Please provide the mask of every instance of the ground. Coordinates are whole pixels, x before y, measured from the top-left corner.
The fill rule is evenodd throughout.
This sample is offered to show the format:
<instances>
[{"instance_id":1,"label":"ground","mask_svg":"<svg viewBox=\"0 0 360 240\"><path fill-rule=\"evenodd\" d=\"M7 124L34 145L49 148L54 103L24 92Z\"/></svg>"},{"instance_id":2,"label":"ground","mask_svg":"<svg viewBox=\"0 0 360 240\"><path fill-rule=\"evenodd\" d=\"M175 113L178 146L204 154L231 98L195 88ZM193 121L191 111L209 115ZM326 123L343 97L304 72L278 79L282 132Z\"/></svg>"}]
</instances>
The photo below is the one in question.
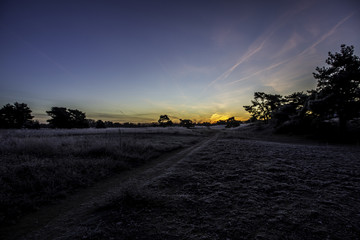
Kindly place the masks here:
<instances>
[{"instance_id":1,"label":"ground","mask_svg":"<svg viewBox=\"0 0 360 240\"><path fill-rule=\"evenodd\" d=\"M360 239L360 146L331 145L311 142L278 136L262 137L258 134L251 135L248 131L239 130L218 130L215 135L207 136L200 142L190 148L174 153L143 169L135 171L114 190L109 189L102 194L107 197L86 199L82 205L91 202L86 208L78 213L66 214L57 217L19 239Z\"/></svg>"}]
</instances>

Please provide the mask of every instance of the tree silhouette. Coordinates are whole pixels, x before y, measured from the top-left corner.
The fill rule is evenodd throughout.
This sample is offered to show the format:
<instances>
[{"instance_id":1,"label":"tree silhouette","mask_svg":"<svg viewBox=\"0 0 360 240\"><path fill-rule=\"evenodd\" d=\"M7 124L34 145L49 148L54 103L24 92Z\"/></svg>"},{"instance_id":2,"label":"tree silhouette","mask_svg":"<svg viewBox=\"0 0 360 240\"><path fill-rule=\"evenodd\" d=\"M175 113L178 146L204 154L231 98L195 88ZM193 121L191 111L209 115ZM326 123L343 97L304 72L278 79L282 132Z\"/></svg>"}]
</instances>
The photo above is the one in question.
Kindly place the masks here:
<instances>
[{"instance_id":1,"label":"tree silhouette","mask_svg":"<svg viewBox=\"0 0 360 240\"><path fill-rule=\"evenodd\" d=\"M10 104L6 104L5 107L4 105L0 111L0 124L1 128L15 128L15 121L14 106Z\"/></svg>"},{"instance_id":2,"label":"tree silhouette","mask_svg":"<svg viewBox=\"0 0 360 240\"><path fill-rule=\"evenodd\" d=\"M106 127L105 123L101 120L97 120L95 124L95 127L98 128L106 128Z\"/></svg>"},{"instance_id":3,"label":"tree silhouette","mask_svg":"<svg viewBox=\"0 0 360 240\"><path fill-rule=\"evenodd\" d=\"M95 128L96 126L96 121L93 119L87 119L88 124L90 128Z\"/></svg>"},{"instance_id":4,"label":"tree silhouette","mask_svg":"<svg viewBox=\"0 0 360 240\"><path fill-rule=\"evenodd\" d=\"M296 92L286 96L282 99L282 105L278 107L276 111L274 111L272 117L276 120L276 124L277 126L285 122L290 120L294 120L296 118L303 118L307 109L307 102L309 98L309 95L305 93L301 92Z\"/></svg>"},{"instance_id":5,"label":"tree silhouette","mask_svg":"<svg viewBox=\"0 0 360 240\"><path fill-rule=\"evenodd\" d=\"M188 128L194 127L196 125L191 121L193 120L186 119L182 120L184 119L180 119L180 126Z\"/></svg>"},{"instance_id":6,"label":"tree silhouette","mask_svg":"<svg viewBox=\"0 0 360 240\"><path fill-rule=\"evenodd\" d=\"M231 117L227 119L226 122L226 128L238 127L240 125L239 121L237 121L236 122L235 117Z\"/></svg>"},{"instance_id":7,"label":"tree silhouette","mask_svg":"<svg viewBox=\"0 0 360 240\"><path fill-rule=\"evenodd\" d=\"M0 127L3 128L20 128L27 127L31 126L33 116L31 114L32 111L30 109L25 103L21 103L15 102L14 105L8 104L7 104L0 109Z\"/></svg>"},{"instance_id":8,"label":"tree silhouette","mask_svg":"<svg viewBox=\"0 0 360 240\"><path fill-rule=\"evenodd\" d=\"M70 115L66 108L62 107L52 107L51 110L46 112L51 118L52 119L47 120L52 127L57 128L71 128L70 123Z\"/></svg>"},{"instance_id":9,"label":"tree silhouette","mask_svg":"<svg viewBox=\"0 0 360 240\"><path fill-rule=\"evenodd\" d=\"M67 108L61 107L52 107L50 111L47 111L47 114L52 118L48 120L47 120L52 127L57 128L87 128L89 125L86 119L86 114L76 109L74 110L71 109L67 110Z\"/></svg>"},{"instance_id":10,"label":"tree silhouette","mask_svg":"<svg viewBox=\"0 0 360 240\"><path fill-rule=\"evenodd\" d=\"M317 95L315 100L311 101L310 106L313 111L324 117L324 115L331 116L337 116L339 119L339 123L340 129L346 130L347 121L359 115L360 105L360 61L359 57L354 55L354 46L347 46L342 44L340 53L333 54L329 51L326 62L329 66L328 67L316 68L317 72L313 73L314 77L318 80L316 89Z\"/></svg>"},{"instance_id":11,"label":"tree silhouette","mask_svg":"<svg viewBox=\"0 0 360 240\"><path fill-rule=\"evenodd\" d=\"M267 94L263 92L255 92L254 95L254 100L251 100L252 104L252 105L247 106L243 106L245 110L249 112L251 115L251 119L256 120L262 120L266 123L268 122L271 117L272 112L278 108L282 103L282 97L281 95L273 94Z\"/></svg>"},{"instance_id":12,"label":"tree silhouette","mask_svg":"<svg viewBox=\"0 0 360 240\"><path fill-rule=\"evenodd\" d=\"M89 124L87 120L86 121L86 117L85 113L82 112L76 109L75 110L69 109L68 112L69 112L70 122L71 127L76 128L88 128L89 126Z\"/></svg>"},{"instance_id":13,"label":"tree silhouette","mask_svg":"<svg viewBox=\"0 0 360 240\"><path fill-rule=\"evenodd\" d=\"M167 115L160 115L159 119L158 121L159 125L164 127L173 125L173 123Z\"/></svg>"},{"instance_id":14,"label":"tree silhouette","mask_svg":"<svg viewBox=\"0 0 360 240\"><path fill-rule=\"evenodd\" d=\"M106 128L113 128L114 127L114 123L111 121L105 121L104 123Z\"/></svg>"},{"instance_id":15,"label":"tree silhouette","mask_svg":"<svg viewBox=\"0 0 360 240\"><path fill-rule=\"evenodd\" d=\"M25 126L26 126L27 123L31 122L31 121L33 117L31 114L32 111L30 109L25 103L19 103L15 102L14 104L15 110L15 127L17 128L21 128Z\"/></svg>"}]
</instances>

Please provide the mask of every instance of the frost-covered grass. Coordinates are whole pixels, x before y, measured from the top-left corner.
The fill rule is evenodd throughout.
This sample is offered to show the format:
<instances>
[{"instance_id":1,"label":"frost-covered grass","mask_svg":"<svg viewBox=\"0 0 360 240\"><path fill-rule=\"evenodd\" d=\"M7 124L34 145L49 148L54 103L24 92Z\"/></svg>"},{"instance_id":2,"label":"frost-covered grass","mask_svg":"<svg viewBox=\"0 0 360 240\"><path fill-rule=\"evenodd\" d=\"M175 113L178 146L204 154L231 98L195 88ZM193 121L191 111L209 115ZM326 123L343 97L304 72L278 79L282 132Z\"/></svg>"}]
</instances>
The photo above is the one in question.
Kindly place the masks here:
<instances>
[{"instance_id":1,"label":"frost-covered grass","mask_svg":"<svg viewBox=\"0 0 360 240\"><path fill-rule=\"evenodd\" d=\"M84 219L83 223L67 230L68 236L61 239L207 239L349 239L359 239L360 233L360 149L355 146L340 146L288 143L250 139L228 132L229 136L225 135L191 155L170 171L143 185L137 184L128 188L116 198L110 200L108 204L98 210L93 219Z\"/></svg>"},{"instance_id":2,"label":"frost-covered grass","mask_svg":"<svg viewBox=\"0 0 360 240\"><path fill-rule=\"evenodd\" d=\"M42 205L64 197L78 188L88 186L98 180L109 176L114 173L133 168L145 163L163 153L175 150L189 145L197 141L200 135L197 131L180 128L140 128L138 129L91 129L57 130L48 129L42 130L8 130L0 131L0 224L12 222L29 210L38 208Z\"/></svg>"},{"instance_id":3,"label":"frost-covered grass","mask_svg":"<svg viewBox=\"0 0 360 240\"><path fill-rule=\"evenodd\" d=\"M194 135L199 134L195 131L202 127L197 127L193 129L189 129L181 127L165 127L167 128L159 127L142 127L140 128L111 128L99 129L95 128L79 129L44 129L36 130L30 129L10 130L0 129L0 136L3 137L9 136L14 137L34 137L39 136L37 137L50 136L62 136L85 135L103 134L126 133L132 133L155 134L155 133L162 134L183 134Z\"/></svg>"}]
</instances>

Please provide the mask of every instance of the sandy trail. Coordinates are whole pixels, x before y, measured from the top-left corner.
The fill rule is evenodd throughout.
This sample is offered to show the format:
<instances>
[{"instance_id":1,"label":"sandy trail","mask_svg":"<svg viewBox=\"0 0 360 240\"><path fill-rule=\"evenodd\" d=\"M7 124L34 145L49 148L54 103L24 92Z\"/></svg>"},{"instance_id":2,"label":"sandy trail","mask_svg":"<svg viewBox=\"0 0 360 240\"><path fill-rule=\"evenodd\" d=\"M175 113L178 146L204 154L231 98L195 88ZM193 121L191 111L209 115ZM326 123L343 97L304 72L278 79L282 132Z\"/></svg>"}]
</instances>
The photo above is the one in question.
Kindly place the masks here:
<instances>
[{"instance_id":1,"label":"sandy trail","mask_svg":"<svg viewBox=\"0 0 360 240\"><path fill-rule=\"evenodd\" d=\"M16 225L1 229L0 235L0 239L60 239L69 227L80 224L83 219L87 219L93 210L113 196L121 193L122 189L132 183L143 185L166 172L171 171L172 167L196 152L213 141L218 137L219 133L205 137L198 143L190 147L166 154L136 169L120 173L96 184L86 189L80 191L75 194L68 197L55 205L45 206L35 213L31 213L22 218Z\"/></svg>"},{"instance_id":2,"label":"sandy trail","mask_svg":"<svg viewBox=\"0 0 360 240\"><path fill-rule=\"evenodd\" d=\"M188 239L220 240L225 239L233 240L246 239L350 239L360 239L360 160L360 149L355 146L337 146L278 142L239 138L232 134L218 135L216 141L204 143L202 147L190 153L157 176L133 185L131 189L99 208L91 217L83 218L81 223L72 225L60 239L142 239L173 239L177 240Z\"/></svg>"}]
</instances>

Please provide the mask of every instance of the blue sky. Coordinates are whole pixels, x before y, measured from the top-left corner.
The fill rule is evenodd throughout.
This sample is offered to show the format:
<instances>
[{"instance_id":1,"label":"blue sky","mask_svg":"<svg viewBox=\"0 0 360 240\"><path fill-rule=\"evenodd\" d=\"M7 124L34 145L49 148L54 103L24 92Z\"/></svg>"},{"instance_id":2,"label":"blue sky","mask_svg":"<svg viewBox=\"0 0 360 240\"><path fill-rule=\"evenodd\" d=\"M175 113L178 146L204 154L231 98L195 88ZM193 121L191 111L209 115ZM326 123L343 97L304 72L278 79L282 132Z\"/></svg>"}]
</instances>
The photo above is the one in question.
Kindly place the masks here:
<instances>
[{"instance_id":1,"label":"blue sky","mask_svg":"<svg viewBox=\"0 0 360 240\"><path fill-rule=\"evenodd\" d=\"M0 2L0 106L17 101L27 103L38 120L45 121L46 113L52 106L75 108L85 112L89 118L125 122L155 122L161 114L169 114L173 119L184 118L200 121L212 121L233 116L245 120L248 116L241 106L249 104L255 91L284 94L311 89L317 84L312 75L317 66L323 66L328 52L340 51L340 44L355 45L355 54L359 56L360 40L360 4L356 1L161 1L90 1L15 1Z\"/></svg>"}]
</instances>

